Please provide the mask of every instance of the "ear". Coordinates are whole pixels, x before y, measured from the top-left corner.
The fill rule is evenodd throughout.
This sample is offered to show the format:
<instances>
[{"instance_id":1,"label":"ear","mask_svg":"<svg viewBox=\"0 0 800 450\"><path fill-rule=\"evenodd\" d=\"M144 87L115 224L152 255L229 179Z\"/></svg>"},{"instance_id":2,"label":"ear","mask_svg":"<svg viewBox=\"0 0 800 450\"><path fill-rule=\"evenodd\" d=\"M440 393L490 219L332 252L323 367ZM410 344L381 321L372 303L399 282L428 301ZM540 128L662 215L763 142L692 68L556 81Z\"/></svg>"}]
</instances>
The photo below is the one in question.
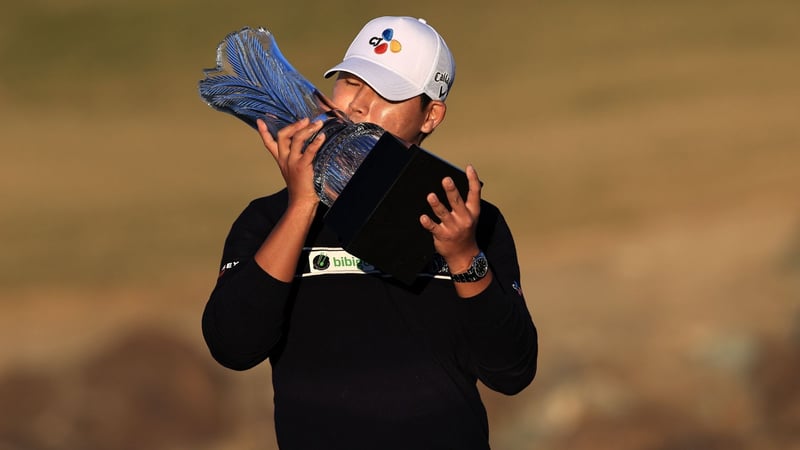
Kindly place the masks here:
<instances>
[{"instance_id":1,"label":"ear","mask_svg":"<svg viewBox=\"0 0 800 450\"><path fill-rule=\"evenodd\" d=\"M432 133L435 128L444 120L447 108L444 102L437 100L433 100L427 105L425 117L421 127L420 131L426 135Z\"/></svg>"}]
</instances>

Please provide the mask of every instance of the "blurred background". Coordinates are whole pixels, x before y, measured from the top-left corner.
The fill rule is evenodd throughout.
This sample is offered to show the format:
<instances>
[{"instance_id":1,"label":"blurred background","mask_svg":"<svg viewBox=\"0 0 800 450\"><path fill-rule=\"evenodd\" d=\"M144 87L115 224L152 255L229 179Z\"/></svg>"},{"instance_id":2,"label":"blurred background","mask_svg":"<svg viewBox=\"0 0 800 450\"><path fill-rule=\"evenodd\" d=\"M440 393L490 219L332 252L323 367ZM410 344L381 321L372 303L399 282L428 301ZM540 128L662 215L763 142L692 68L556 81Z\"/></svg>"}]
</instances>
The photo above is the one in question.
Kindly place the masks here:
<instances>
[{"instance_id":1,"label":"blurred background","mask_svg":"<svg viewBox=\"0 0 800 450\"><path fill-rule=\"evenodd\" d=\"M490 414L492 446L496 450L627 449L800 449L800 17L796 0L605 1L408 1L403 3L238 1L222 3L199 0L31 0L6 4L0 17L0 192L0 449L275 449L269 364L244 372L228 371L212 362L200 335L200 315L216 278L223 241L233 220L250 200L281 188L281 177L256 134L237 119L209 109L196 95L203 68L214 67L216 46L227 33L247 25L271 28L286 58L325 93L331 89L321 72L338 62L358 29L372 17L391 14L424 17L444 35L458 62L457 76L444 125L426 143L426 148L462 167L473 162L485 183L484 197L501 207L516 237L526 298L540 332L540 370L532 386L514 398L482 390Z\"/></svg>"}]
</instances>

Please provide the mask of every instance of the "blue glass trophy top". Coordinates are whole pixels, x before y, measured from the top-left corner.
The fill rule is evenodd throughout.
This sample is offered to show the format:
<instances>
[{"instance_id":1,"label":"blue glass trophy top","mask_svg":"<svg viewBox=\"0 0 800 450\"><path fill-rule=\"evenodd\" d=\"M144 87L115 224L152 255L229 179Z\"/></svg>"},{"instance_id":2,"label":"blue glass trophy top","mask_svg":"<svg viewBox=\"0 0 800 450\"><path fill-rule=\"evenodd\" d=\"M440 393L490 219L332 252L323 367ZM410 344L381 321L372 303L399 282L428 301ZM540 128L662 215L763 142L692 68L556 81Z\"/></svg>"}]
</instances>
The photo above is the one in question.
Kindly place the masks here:
<instances>
[{"instance_id":1,"label":"blue glass trophy top","mask_svg":"<svg viewBox=\"0 0 800 450\"><path fill-rule=\"evenodd\" d=\"M321 201L328 206L332 205L357 169L385 131L377 125L368 123L353 123L290 64L281 53L272 34L267 29L246 27L226 36L217 49L216 67L204 70L205 78L199 82L199 93L203 100L214 109L233 115L256 129L257 118L264 120L271 135L276 138L279 130L303 118L325 121L321 131L326 135L326 140L314 159L314 182L316 191Z\"/></svg>"}]
</instances>

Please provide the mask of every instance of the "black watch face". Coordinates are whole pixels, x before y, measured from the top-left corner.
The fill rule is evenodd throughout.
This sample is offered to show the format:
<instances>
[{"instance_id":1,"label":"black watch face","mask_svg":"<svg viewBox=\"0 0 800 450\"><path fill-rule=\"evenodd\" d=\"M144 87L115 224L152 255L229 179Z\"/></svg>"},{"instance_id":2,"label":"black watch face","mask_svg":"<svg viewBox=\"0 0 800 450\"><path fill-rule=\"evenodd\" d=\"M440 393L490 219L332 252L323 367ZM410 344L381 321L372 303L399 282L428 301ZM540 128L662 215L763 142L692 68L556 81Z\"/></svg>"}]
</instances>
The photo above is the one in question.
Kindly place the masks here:
<instances>
[{"instance_id":1,"label":"black watch face","mask_svg":"<svg viewBox=\"0 0 800 450\"><path fill-rule=\"evenodd\" d=\"M483 277L487 274L488 270L488 262L484 255L481 255L475 259L474 270L475 274L479 277Z\"/></svg>"}]
</instances>

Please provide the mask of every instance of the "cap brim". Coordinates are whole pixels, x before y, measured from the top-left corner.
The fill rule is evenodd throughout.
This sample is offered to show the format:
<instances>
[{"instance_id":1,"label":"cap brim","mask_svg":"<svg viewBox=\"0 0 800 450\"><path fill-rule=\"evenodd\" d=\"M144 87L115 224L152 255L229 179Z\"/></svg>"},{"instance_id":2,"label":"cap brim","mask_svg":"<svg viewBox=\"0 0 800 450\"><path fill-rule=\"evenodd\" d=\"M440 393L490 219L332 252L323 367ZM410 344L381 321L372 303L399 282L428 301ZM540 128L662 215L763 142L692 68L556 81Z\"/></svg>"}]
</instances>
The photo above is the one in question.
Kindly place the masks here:
<instances>
[{"instance_id":1,"label":"cap brim","mask_svg":"<svg viewBox=\"0 0 800 450\"><path fill-rule=\"evenodd\" d=\"M421 94L424 92L423 88L415 86L406 79L400 76L391 70L380 65L372 61L356 56L350 56L339 64L330 69L323 74L326 79L337 72L345 72L350 73L360 78L375 90L380 95L386 99L392 101L401 101L409 99Z\"/></svg>"}]
</instances>

